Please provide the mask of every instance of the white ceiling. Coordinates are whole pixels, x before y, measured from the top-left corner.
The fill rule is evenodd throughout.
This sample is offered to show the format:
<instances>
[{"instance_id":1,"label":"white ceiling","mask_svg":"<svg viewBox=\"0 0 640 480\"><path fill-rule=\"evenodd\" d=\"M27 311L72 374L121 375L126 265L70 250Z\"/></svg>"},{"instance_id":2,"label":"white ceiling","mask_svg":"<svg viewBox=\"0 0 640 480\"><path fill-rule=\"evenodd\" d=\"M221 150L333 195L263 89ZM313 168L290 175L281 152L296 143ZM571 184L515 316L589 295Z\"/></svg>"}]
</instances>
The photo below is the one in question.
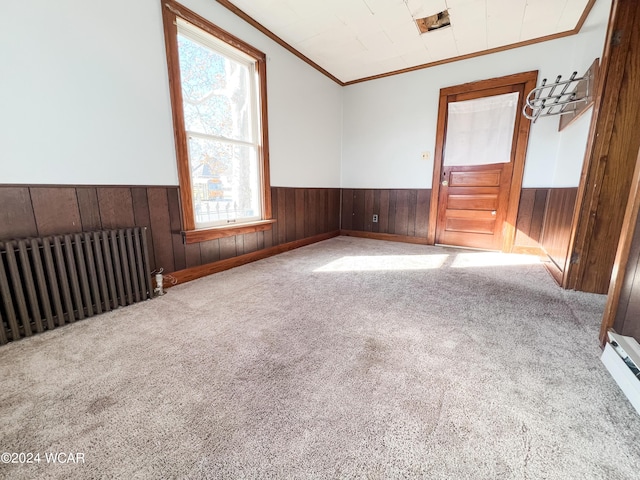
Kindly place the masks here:
<instances>
[{"instance_id":1,"label":"white ceiling","mask_svg":"<svg viewBox=\"0 0 640 480\"><path fill-rule=\"evenodd\" d=\"M508 45L575 29L582 15L590 4L590 0L231 0L232 3L284 41L344 83ZM452 26L420 35L414 19L433 15L446 9L449 11Z\"/></svg>"}]
</instances>

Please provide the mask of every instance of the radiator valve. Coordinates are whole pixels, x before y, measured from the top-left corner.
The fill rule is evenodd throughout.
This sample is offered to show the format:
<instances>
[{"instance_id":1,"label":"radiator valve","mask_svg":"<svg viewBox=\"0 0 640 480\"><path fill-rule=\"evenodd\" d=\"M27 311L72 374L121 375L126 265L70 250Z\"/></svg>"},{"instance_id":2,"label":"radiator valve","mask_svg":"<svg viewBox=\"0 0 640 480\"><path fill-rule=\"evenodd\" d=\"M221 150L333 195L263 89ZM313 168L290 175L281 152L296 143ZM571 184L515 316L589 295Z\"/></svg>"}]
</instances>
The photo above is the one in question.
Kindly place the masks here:
<instances>
[{"instance_id":1,"label":"radiator valve","mask_svg":"<svg viewBox=\"0 0 640 480\"><path fill-rule=\"evenodd\" d=\"M159 295L157 296L161 296L165 294L164 290L163 289L163 276L161 272L160 272L155 275L156 287L153 291Z\"/></svg>"}]
</instances>

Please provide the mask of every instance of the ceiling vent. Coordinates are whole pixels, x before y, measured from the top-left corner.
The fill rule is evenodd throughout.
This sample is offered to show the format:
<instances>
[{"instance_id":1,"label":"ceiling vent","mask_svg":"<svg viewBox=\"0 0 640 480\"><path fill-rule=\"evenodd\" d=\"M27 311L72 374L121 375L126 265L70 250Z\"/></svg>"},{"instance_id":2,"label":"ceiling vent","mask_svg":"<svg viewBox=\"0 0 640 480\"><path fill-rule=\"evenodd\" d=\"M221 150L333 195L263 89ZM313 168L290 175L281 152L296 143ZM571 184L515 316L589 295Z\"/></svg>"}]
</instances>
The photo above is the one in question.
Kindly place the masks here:
<instances>
[{"instance_id":1,"label":"ceiling vent","mask_svg":"<svg viewBox=\"0 0 640 480\"><path fill-rule=\"evenodd\" d=\"M422 18L415 19L416 24L421 34L447 27L451 25L450 18L448 10L446 10L430 16Z\"/></svg>"}]
</instances>

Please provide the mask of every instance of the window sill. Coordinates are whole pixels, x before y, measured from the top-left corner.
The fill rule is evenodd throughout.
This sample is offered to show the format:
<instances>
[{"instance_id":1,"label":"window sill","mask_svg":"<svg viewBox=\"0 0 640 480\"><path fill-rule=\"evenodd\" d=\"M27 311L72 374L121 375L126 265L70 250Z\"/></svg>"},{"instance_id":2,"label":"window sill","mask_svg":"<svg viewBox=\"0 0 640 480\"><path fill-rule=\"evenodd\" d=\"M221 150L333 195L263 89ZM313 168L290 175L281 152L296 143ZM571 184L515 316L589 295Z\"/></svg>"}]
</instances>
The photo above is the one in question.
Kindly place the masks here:
<instances>
[{"instance_id":1,"label":"window sill","mask_svg":"<svg viewBox=\"0 0 640 480\"><path fill-rule=\"evenodd\" d=\"M276 222L275 218L268 220L264 220L232 226L226 226L212 227L182 232L185 244L197 243L220 238L262 231L271 230L272 224Z\"/></svg>"}]
</instances>

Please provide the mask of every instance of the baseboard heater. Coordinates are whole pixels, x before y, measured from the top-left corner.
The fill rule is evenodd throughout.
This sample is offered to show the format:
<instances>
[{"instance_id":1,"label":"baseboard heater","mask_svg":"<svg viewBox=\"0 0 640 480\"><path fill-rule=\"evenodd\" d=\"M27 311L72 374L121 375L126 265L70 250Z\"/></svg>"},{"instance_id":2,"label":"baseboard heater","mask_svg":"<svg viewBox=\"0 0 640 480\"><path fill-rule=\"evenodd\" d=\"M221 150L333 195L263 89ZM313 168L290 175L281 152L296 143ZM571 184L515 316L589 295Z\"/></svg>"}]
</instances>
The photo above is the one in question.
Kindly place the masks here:
<instances>
[{"instance_id":1,"label":"baseboard heater","mask_svg":"<svg viewBox=\"0 0 640 480\"><path fill-rule=\"evenodd\" d=\"M601 357L601 360L620 388L625 394L638 413L640 414L640 346L634 338L609 332L608 335L609 340L606 344Z\"/></svg>"},{"instance_id":2,"label":"baseboard heater","mask_svg":"<svg viewBox=\"0 0 640 480\"><path fill-rule=\"evenodd\" d=\"M145 227L130 228L79 233L12 240L0 242L0 345L65 325L92 316L153 297L148 247Z\"/></svg>"}]
</instances>

